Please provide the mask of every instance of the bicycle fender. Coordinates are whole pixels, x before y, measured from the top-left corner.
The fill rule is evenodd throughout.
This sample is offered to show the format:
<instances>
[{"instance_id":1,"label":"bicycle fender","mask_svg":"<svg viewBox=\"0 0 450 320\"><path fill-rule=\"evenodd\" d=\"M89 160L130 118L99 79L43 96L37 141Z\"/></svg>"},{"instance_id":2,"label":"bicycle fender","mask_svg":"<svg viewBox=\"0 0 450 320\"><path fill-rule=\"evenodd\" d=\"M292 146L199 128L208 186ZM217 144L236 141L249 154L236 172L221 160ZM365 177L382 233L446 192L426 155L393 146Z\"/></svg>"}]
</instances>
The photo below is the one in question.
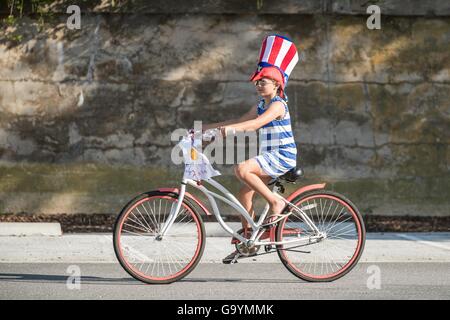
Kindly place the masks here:
<instances>
[{"instance_id":1,"label":"bicycle fender","mask_svg":"<svg viewBox=\"0 0 450 320\"><path fill-rule=\"evenodd\" d=\"M291 194L286 198L286 200L291 201L298 196L309 191L315 190L324 189L326 185L326 183L323 183L319 184L315 184L309 185L302 187Z\"/></svg>"},{"instance_id":2,"label":"bicycle fender","mask_svg":"<svg viewBox=\"0 0 450 320\"><path fill-rule=\"evenodd\" d=\"M209 211L200 201L200 200L188 192L186 190L185 195L185 197L187 197L200 207L204 212L205 214L210 216L212 215ZM179 194L179 189L177 188L159 188L158 191L163 192L173 192Z\"/></svg>"}]
</instances>

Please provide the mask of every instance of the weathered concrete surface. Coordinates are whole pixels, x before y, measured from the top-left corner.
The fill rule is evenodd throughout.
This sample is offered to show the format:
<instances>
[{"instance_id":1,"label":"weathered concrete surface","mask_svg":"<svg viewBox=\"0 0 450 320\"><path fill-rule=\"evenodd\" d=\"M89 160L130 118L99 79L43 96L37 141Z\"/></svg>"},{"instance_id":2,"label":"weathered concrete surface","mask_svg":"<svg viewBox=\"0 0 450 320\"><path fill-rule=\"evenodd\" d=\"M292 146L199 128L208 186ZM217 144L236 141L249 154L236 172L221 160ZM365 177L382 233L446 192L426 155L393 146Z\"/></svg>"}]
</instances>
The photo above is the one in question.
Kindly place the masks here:
<instances>
[{"instance_id":1,"label":"weathered concrete surface","mask_svg":"<svg viewBox=\"0 0 450 320\"><path fill-rule=\"evenodd\" d=\"M119 213L129 200L141 193L161 187L178 187L182 176L182 166L168 168L160 167L114 166L98 164L52 164L22 164L20 165L0 166L0 212L10 213L17 212L42 213L52 214L65 213ZM307 174L308 178L295 185L286 185L286 195L303 185L320 182L328 182L327 189L341 192L353 201L363 214L425 216L448 215L449 181L448 177L413 177L344 179L345 170L330 168L329 176L314 176L313 172ZM240 184L234 176L226 173L216 179L232 192L237 194ZM219 207L224 215L237 213L228 206L219 202ZM262 198L256 197L256 213L261 213L264 206ZM200 198L212 212L205 196L191 188L190 192Z\"/></svg>"},{"instance_id":2,"label":"weathered concrete surface","mask_svg":"<svg viewBox=\"0 0 450 320\"><path fill-rule=\"evenodd\" d=\"M379 5L382 15L409 16L450 16L450 3L445 0L434 0L430 1L416 0L379 0L368 2L364 0L281 0L274 1L266 0L250 0L246 1L236 0L192 0L188 1L166 0L129 0L113 1L109 0L91 1L58 0L54 2L46 8L49 12L64 13L69 5L78 4L83 12L134 13L183 14L187 13L204 14L329 14L352 15L366 15L367 7L372 4ZM6 6L0 4L0 13L8 13Z\"/></svg>"},{"instance_id":3,"label":"weathered concrete surface","mask_svg":"<svg viewBox=\"0 0 450 320\"><path fill-rule=\"evenodd\" d=\"M2 163L0 207L5 212L116 212L131 195L162 185L177 185L181 168L171 164L170 155L172 147L169 134L176 128L192 126L193 120L218 121L237 116L255 103L257 96L247 78L254 69L261 40L267 33L276 32L290 36L302 52L302 60L293 72L287 90L300 155L298 162L304 165L311 181L327 180L333 188L346 194L366 213L442 215L450 213L450 89L450 57L448 50L450 39L450 19L446 17L419 17L429 11L426 4L418 6L418 16L382 17L382 30L367 30L366 16L286 14L282 12L257 15L239 12L223 15L200 9L190 14L166 14L156 7L136 13L109 14L92 12L82 15L82 30L72 31L64 27L68 15L54 14L43 27L35 20L25 17L16 24L0 30L0 159ZM358 13L353 2L309 2L303 4L314 10ZM447 2L438 0L433 10L446 13ZM384 1L385 5L396 12L401 10L393 1ZM91 166L100 165L104 171L92 173ZM173 172L169 180L159 172ZM21 41L12 40L17 33L23 36ZM227 178L230 186L236 190L236 183ZM121 169L122 165L139 167L134 169ZM66 165L71 168L62 172L58 171Z\"/></svg>"}]
</instances>

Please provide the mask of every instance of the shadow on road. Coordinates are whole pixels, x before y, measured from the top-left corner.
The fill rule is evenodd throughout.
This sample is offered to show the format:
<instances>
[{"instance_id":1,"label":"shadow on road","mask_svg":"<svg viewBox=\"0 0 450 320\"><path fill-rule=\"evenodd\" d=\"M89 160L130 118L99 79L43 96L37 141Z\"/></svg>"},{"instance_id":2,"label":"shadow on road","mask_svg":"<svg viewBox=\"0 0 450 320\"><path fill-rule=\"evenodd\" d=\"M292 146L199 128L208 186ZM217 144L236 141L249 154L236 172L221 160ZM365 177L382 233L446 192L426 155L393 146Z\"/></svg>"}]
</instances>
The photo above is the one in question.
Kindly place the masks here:
<instances>
[{"instance_id":1,"label":"shadow on road","mask_svg":"<svg viewBox=\"0 0 450 320\"><path fill-rule=\"evenodd\" d=\"M13 273L0 273L0 281L5 282L17 282L40 283L58 283L65 284L71 276L67 275L36 274ZM297 283L304 282L300 280L276 279L256 279L234 278L188 278L190 277L177 281L177 283L259 283L257 284L266 283ZM134 285L145 284L132 278L113 278L107 277L85 276L81 276L79 281L83 284L121 285Z\"/></svg>"},{"instance_id":2,"label":"shadow on road","mask_svg":"<svg viewBox=\"0 0 450 320\"><path fill-rule=\"evenodd\" d=\"M63 283L67 283L68 279L73 276L67 275L60 275L38 274L11 273L10 273L0 273L0 281L5 282L22 282L39 283L43 283L47 282L52 283L58 282ZM80 280L82 284L111 284L116 285L121 284L138 284L140 283L132 278L112 278L89 276L81 276Z\"/></svg>"},{"instance_id":3,"label":"shadow on road","mask_svg":"<svg viewBox=\"0 0 450 320\"><path fill-rule=\"evenodd\" d=\"M304 282L300 280L274 279L259 279L225 278L186 278L178 281L179 282L205 282L212 283L210 282L225 283L229 283L227 282L234 283L238 282L241 283L275 283L279 284L282 283L295 283Z\"/></svg>"}]
</instances>

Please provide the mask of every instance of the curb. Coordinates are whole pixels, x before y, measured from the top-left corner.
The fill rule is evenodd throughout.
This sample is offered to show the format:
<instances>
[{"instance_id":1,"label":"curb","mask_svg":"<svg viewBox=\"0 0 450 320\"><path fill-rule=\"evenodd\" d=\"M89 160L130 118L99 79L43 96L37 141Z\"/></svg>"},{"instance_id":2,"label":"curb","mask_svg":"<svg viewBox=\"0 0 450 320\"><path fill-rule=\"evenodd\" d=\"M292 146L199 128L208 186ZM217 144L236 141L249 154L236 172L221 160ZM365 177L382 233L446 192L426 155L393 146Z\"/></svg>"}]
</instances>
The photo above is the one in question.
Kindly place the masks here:
<instances>
[{"instance_id":1,"label":"curb","mask_svg":"<svg viewBox=\"0 0 450 320\"><path fill-rule=\"evenodd\" d=\"M42 223L12 222L2 222L0 225L0 236L61 236L62 234L60 223Z\"/></svg>"}]
</instances>

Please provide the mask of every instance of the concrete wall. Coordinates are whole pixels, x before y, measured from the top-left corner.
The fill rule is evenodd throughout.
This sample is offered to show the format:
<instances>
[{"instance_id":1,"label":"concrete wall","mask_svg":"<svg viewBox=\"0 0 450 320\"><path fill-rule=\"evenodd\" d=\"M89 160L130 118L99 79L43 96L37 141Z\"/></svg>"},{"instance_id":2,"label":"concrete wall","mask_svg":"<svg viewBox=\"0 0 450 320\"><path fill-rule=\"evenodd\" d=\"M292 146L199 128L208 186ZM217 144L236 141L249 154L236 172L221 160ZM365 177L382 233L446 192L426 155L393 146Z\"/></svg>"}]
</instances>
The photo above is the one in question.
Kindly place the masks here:
<instances>
[{"instance_id":1,"label":"concrete wall","mask_svg":"<svg viewBox=\"0 0 450 320\"><path fill-rule=\"evenodd\" d=\"M221 121L246 111L257 99L254 88L247 80L256 66L259 47L264 36L273 32L290 36L301 51L301 60L292 73L287 90L300 155L298 161L304 166L310 183L322 180L330 182L330 187L347 195L367 214L450 215L450 53L450 4L446 1L377 1L382 10L382 30L368 30L366 26L365 1L301 1L285 0L278 6L268 1L210 1L199 2L151 1L116 1L115 7L108 1L82 2L82 29L71 31L65 27L67 2L58 2L50 7L51 14L43 24L34 16L25 16L12 26L5 26L0 32L0 212L117 212L129 196L162 185L176 185L183 169L170 162L170 133L177 128L191 126L194 120ZM230 174L232 167L224 167L222 181L236 192L238 186Z\"/></svg>"}]
</instances>

